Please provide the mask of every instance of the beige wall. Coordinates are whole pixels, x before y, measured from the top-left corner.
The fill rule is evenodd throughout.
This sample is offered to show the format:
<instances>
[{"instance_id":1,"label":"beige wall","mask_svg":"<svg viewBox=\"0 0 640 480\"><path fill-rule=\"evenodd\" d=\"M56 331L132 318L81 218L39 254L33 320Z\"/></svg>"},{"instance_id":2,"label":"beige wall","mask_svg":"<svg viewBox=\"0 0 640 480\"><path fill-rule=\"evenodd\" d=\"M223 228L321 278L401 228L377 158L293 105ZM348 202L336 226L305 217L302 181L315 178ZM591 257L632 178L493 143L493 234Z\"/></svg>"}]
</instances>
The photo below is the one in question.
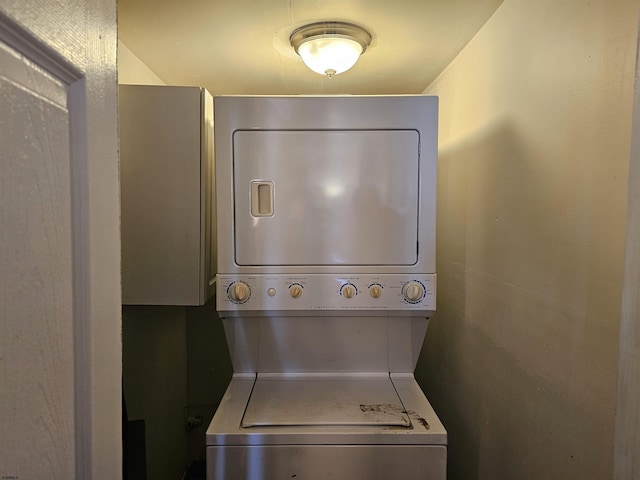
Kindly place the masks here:
<instances>
[{"instance_id":1,"label":"beige wall","mask_svg":"<svg viewBox=\"0 0 640 480\"><path fill-rule=\"evenodd\" d=\"M118 40L118 84L162 85L167 84L159 77L122 42Z\"/></svg>"},{"instance_id":2,"label":"beige wall","mask_svg":"<svg viewBox=\"0 0 640 480\"><path fill-rule=\"evenodd\" d=\"M625 231L631 112L638 13L638 1L605 1L506 0L477 35L425 93L440 96L440 150L438 180L438 313L432 321L417 376L450 433L449 466L452 479L604 479L611 478L621 295Z\"/></svg>"},{"instance_id":3,"label":"beige wall","mask_svg":"<svg viewBox=\"0 0 640 480\"><path fill-rule=\"evenodd\" d=\"M152 480L179 480L185 471L186 463L186 450L185 409L187 402L186 307L146 306L123 306L123 384L129 420L145 420L146 457L148 478Z\"/></svg>"}]
</instances>

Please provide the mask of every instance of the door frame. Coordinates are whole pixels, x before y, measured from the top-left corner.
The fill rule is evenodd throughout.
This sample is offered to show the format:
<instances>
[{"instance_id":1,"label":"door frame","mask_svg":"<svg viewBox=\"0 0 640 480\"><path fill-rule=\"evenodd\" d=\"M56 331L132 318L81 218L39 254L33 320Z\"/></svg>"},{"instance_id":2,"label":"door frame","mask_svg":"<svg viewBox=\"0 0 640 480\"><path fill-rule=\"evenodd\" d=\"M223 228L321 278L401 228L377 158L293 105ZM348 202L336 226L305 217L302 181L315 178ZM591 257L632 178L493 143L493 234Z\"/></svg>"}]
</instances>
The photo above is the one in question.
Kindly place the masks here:
<instances>
[{"instance_id":1,"label":"door frame","mask_svg":"<svg viewBox=\"0 0 640 480\"><path fill-rule=\"evenodd\" d=\"M75 464L75 479L122 479L122 435L120 250L117 106L117 29L115 0L86 0L80 4L72 0L52 3L39 0L25 0L0 4L0 40L67 85L67 93L70 124L72 252L74 389ZM69 28L71 16L77 21Z\"/></svg>"},{"instance_id":2,"label":"door frame","mask_svg":"<svg viewBox=\"0 0 640 480\"><path fill-rule=\"evenodd\" d=\"M636 51L636 62L633 101L630 157L628 181L628 199L626 243L620 330L616 417L614 440L614 466L613 479L618 480L626 480L635 477L640 470L640 59L637 54L640 50L640 33Z\"/></svg>"}]
</instances>

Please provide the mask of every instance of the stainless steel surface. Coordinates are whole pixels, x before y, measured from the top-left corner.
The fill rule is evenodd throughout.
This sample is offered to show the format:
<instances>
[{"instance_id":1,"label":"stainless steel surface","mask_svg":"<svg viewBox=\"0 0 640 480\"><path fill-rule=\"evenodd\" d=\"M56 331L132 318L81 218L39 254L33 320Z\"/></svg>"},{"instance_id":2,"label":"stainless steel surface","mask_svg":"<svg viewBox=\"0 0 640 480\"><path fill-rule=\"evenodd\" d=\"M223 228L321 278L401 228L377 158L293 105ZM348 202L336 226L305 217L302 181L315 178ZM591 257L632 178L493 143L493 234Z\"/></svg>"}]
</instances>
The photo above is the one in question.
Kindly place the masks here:
<instances>
[{"instance_id":1,"label":"stainless steel surface","mask_svg":"<svg viewBox=\"0 0 640 480\"><path fill-rule=\"evenodd\" d=\"M353 273L356 264L359 274L410 273L435 273L435 189L437 146L437 98L424 96L382 96L370 97L344 96L340 97L218 97L214 98L218 213L218 230L219 272L223 274L297 273ZM274 215L270 217L250 217L250 182L254 180L274 181ZM237 158L236 146L243 156ZM237 136L249 142L248 147ZM326 143L338 139L336 145Z\"/></svg>"},{"instance_id":2,"label":"stainless steel surface","mask_svg":"<svg viewBox=\"0 0 640 480\"><path fill-rule=\"evenodd\" d=\"M366 51L367 47L371 44L372 38L371 34L361 26L349 23L336 21L325 21L321 22L316 22L302 26L294 30L291 34L289 40L296 52L303 43L316 37L331 36L351 38L359 43L362 48L362 54Z\"/></svg>"},{"instance_id":3,"label":"stainless steel surface","mask_svg":"<svg viewBox=\"0 0 640 480\"><path fill-rule=\"evenodd\" d=\"M264 372L271 373L290 373L365 372L369 373L414 372L428 323L425 317L352 315L344 316L283 316L275 315L257 317L241 316L224 318L223 322L232 360L234 371L246 373Z\"/></svg>"},{"instance_id":4,"label":"stainless steel surface","mask_svg":"<svg viewBox=\"0 0 640 480\"><path fill-rule=\"evenodd\" d=\"M344 315L350 313L356 314L364 312L369 315L414 315L427 316L435 311L436 274L410 275L405 274L369 275L358 274L344 275L317 274L313 275L266 275L218 275L216 302L217 309L224 316L232 316L267 311L271 314L288 315L296 312L305 311L315 315L331 314Z\"/></svg>"},{"instance_id":5,"label":"stainless steel surface","mask_svg":"<svg viewBox=\"0 0 640 480\"><path fill-rule=\"evenodd\" d=\"M242 427L273 426L303 426L322 425L351 426L355 425L400 426L407 427L412 424L387 373L378 375L354 374L350 375L322 374L306 374L290 375L258 374L242 420Z\"/></svg>"},{"instance_id":6,"label":"stainless steel surface","mask_svg":"<svg viewBox=\"0 0 640 480\"><path fill-rule=\"evenodd\" d=\"M428 97L219 97L215 98L219 268L216 305L224 323L235 375L207 432L207 456L209 480L236 478L289 478L301 475L310 478L422 478L445 479L446 433L413 377L429 318L435 309L435 211L437 99Z\"/></svg>"},{"instance_id":7,"label":"stainless steel surface","mask_svg":"<svg viewBox=\"0 0 640 480\"><path fill-rule=\"evenodd\" d=\"M259 131L235 131L233 138L235 213L235 261L238 265L253 266L302 265L308 266L365 265L413 265L418 261L419 161L420 136L416 130L339 130L321 131L275 130ZM274 207L271 216L247 215L251 210L251 190L256 178L273 184Z\"/></svg>"},{"instance_id":8,"label":"stainless steel surface","mask_svg":"<svg viewBox=\"0 0 640 480\"><path fill-rule=\"evenodd\" d=\"M445 446L447 442L447 435L443 426L411 374L391 374L390 377L412 425L410 428L402 426L352 425L265 426L246 428L241 427L241 422L257 376L253 374L235 374L206 433L207 446L274 445L429 445Z\"/></svg>"},{"instance_id":9,"label":"stainless steel surface","mask_svg":"<svg viewBox=\"0 0 640 480\"><path fill-rule=\"evenodd\" d=\"M445 446L421 445L395 445L389 446L349 444L345 445L323 445L239 446L211 447L207 448L207 472L208 478L231 480L301 479L362 480L442 480L446 478L446 465L447 451Z\"/></svg>"},{"instance_id":10,"label":"stainless steel surface","mask_svg":"<svg viewBox=\"0 0 640 480\"><path fill-rule=\"evenodd\" d=\"M215 275L215 227L212 216L214 196L213 163L213 99L207 91L197 87L182 87L121 85L119 91L120 133L120 166L122 209L122 300L124 304L165 305L202 305L214 294L213 279Z\"/></svg>"}]
</instances>

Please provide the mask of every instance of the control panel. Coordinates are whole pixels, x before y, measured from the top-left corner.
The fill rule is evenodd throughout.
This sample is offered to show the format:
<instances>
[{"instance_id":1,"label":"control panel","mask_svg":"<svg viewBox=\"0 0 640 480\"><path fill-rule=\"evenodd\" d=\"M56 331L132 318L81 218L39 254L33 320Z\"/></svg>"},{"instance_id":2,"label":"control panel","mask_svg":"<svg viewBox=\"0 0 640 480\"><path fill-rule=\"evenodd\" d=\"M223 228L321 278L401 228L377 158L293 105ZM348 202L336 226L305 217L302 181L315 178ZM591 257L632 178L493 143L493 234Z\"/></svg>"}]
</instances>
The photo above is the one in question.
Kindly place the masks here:
<instances>
[{"instance_id":1,"label":"control panel","mask_svg":"<svg viewBox=\"0 0 640 480\"><path fill-rule=\"evenodd\" d=\"M399 274L371 275L347 275L335 276L327 274L295 275L278 275L261 274L257 275L218 275L217 284L217 311L352 311L356 310L365 311L435 311L436 274L413 275Z\"/></svg>"}]
</instances>

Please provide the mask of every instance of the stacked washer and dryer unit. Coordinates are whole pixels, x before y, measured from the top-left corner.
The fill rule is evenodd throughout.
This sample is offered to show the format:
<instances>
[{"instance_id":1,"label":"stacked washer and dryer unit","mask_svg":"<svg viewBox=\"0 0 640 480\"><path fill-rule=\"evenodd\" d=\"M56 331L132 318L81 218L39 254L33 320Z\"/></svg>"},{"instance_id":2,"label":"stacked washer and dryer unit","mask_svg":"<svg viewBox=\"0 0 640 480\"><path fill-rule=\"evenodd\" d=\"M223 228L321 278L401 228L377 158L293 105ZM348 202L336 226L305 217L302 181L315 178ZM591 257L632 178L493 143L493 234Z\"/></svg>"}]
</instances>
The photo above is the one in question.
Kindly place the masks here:
<instances>
[{"instance_id":1,"label":"stacked washer and dryer unit","mask_svg":"<svg viewBox=\"0 0 640 480\"><path fill-rule=\"evenodd\" d=\"M416 381L413 374L436 298L435 243L437 136L437 97L420 96L343 96L339 97L217 97L214 101L218 270L216 293L217 310L223 321L234 370L233 378L206 434L208 480L261 479L401 479L444 480L446 468L446 432Z\"/></svg>"}]
</instances>

